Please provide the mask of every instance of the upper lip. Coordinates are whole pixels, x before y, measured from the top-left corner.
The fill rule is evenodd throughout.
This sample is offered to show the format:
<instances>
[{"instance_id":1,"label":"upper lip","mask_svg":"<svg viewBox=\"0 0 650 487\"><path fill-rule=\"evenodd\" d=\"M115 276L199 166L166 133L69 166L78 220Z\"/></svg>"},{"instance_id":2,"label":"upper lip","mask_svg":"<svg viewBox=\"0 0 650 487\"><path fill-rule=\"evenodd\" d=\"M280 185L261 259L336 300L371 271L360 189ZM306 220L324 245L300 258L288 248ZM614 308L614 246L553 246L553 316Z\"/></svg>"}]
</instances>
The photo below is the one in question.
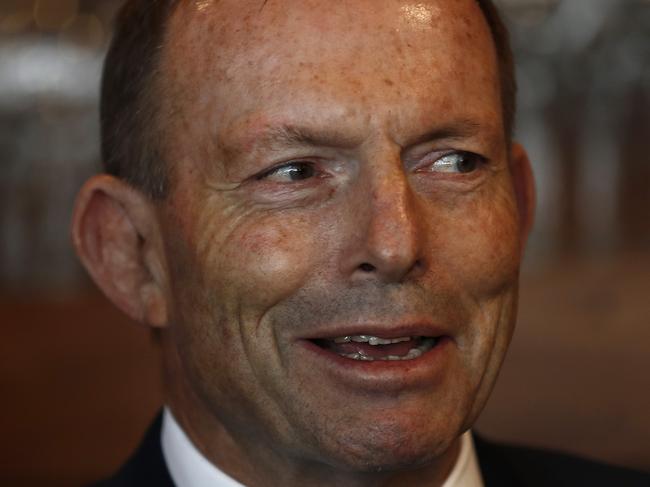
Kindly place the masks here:
<instances>
[{"instance_id":1,"label":"upper lip","mask_svg":"<svg viewBox=\"0 0 650 487\"><path fill-rule=\"evenodd\" d=\"M334 339L339 337L364 335L373 336L386 339L392 339L402 337L415 337L419 336L430 337L437 337L450 335L450 331L447 327L432 323L431 321L417 320L419 321L400 322L398 323L385 321L381 322L372 322L323 326L318 329L310 331L308 336L301 336L301 339L311 340L324 339Z\"/></svg>"}]
</instances>

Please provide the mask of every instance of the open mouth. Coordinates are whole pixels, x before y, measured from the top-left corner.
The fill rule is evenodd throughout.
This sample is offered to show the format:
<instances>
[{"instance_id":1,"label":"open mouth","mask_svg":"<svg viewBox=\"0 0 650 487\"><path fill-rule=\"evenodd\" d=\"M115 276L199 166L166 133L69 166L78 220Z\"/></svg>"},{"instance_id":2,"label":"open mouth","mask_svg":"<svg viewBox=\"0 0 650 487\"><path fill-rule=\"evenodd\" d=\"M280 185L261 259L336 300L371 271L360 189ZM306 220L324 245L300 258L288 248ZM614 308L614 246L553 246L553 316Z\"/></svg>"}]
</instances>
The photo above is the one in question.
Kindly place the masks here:
<instances>
[{"instance_id":1,"label":"open mouth","mask_svg":"<svg viewBox=\"0 0 650 487\"><path fill-rule=\"evenodd\" d=\"M342 357L353 360L362 361L404 361L416 359L435 347L440 337L409 336L390 338L383 338L370 335L352 335L326 339L316 339L311 341L321 348L337 354Z\"/></svg>"}]
</instances>

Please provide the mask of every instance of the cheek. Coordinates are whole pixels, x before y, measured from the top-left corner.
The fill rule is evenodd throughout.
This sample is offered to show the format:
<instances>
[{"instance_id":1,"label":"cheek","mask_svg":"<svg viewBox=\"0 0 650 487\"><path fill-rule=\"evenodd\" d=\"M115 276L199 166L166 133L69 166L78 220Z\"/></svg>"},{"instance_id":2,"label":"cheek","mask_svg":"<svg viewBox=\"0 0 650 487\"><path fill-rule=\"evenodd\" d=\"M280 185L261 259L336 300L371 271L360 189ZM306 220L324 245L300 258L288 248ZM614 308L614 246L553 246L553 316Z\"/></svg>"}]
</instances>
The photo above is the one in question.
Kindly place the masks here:
<instances>
[{"instance_id":1,"label":"cheek","mask_svg":"<svg viewBox=\"0 0 650 487\"><path fill-rule=\"evenodd\" d=\"M519 267L520 251L518 216L514 200L510 192L504 189L495 191L487 197L478 197L459 208L458 212L449 213L453 220L448 226L450 232L447 236L451 246L446 249L450 256L452 276L462 288L477 297L498 294L516 282Z\"/></svg>"},{"instance_id":2,"label":"cheek","mask_svg":"<svg viewBox=\"0 0 650 487\"><path fill-rule=\"evenodd\" d=\"M458 214L450 223L449 247L444 248L449 261L448 278L462 297L472 316L462 335L458 337L458 344L467 352L464 359L468 372L474 377L473 382L489 390L510 338L514 319L520 257L520 238L517 207L513 195L506 184L501 187L494 187L482 194L478 194L463 205L458 205ZM488 375L483 377L487 368Z\"/></svg>"},{"instance_id":3,"label":"cheek","mask_svg":"<svg viewBox=\"0 0 650 487\"><path fill-rule=\"evenodd\" d=\"M315 261L319 255L317 247L319 240L313 223L304 218L284 218L278 219L269 217L246 222L235 229L224 242L219 257L223 274L219 276L220 281L225 282L243 299L247 298L265 306L273 304L292 294L308 280L310 272L317 266Z\"/></svg>"}]
</instances>

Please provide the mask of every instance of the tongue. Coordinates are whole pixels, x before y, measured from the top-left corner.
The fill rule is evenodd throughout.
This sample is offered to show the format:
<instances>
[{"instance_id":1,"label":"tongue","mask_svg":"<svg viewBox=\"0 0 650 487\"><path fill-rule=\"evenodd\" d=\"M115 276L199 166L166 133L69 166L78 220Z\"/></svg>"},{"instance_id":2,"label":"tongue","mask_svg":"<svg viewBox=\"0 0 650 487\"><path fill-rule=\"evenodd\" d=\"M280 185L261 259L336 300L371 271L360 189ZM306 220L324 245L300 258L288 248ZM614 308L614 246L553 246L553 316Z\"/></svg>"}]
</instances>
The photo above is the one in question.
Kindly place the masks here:
<instances>
[{"instance_id":1,"label":"tongue","mask_svg":"<svg viewBox=\"0 0 650 487\"><path fill-rule=\"evenodd\" d=\"M361 343L351 342L338 344L331 340L327 340L328 348L336 353L345 355L357 353L362 353L369 357L378 359L386 357L390 355L401 356L407 355L410 350L417 347L420 343L420 339L413 339L409 341L386 345L371 345L367 343Z\"/></svg>"}]
</instances>

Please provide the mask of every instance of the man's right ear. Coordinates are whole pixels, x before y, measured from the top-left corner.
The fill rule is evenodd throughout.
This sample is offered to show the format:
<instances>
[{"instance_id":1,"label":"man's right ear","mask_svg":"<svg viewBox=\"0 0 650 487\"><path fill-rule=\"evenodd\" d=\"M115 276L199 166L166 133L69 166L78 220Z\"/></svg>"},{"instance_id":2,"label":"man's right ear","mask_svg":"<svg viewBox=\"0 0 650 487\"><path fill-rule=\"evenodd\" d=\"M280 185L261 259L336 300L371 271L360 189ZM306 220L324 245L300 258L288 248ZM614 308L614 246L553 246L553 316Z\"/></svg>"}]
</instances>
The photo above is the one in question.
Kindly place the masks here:
<instances>
[{"instance_id":1,"label":"man's right ear","mask_svg":"<svg viewBox=\"0 0 650 487\"><path fill-rule=\"evenodd\" d=\"M167 277L162 240L154 203L146 196L119 179L109 175L97 175L88 180L79 192L75 205L72 223L72 239L79 258L97 285L114 304L133 319L155 327L166 327L168 320Z\"/></svg>"}]
</instances>

